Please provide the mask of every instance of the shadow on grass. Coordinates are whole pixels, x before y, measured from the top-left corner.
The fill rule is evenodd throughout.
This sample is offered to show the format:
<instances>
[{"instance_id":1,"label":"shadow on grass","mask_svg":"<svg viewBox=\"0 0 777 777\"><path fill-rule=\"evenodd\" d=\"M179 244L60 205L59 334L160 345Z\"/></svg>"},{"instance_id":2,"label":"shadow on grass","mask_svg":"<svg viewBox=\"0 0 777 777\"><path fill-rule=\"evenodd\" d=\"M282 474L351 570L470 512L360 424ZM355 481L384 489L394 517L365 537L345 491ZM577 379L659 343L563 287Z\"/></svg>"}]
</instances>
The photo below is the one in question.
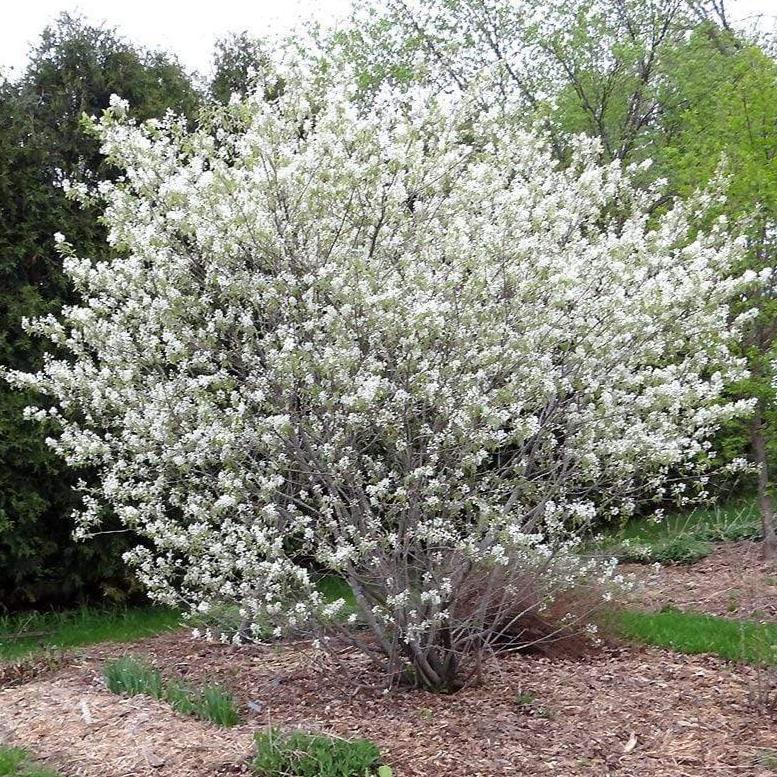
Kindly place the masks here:
<instances>
[{"instance_id":1,"label":"shadow on grass","mask_svg":"<svg viewBox=\"0 0 777 777\"><path fill-rule=\"evenodd\" d=\"M181 617L177 611L155 607L141 607L104 610L85 608L63 612L27 613L0 617L0 660L17 660L39 651L83 646L103 642L118 642L129 641L176 629L181 625Z\"/></svg>"}]
</instances>

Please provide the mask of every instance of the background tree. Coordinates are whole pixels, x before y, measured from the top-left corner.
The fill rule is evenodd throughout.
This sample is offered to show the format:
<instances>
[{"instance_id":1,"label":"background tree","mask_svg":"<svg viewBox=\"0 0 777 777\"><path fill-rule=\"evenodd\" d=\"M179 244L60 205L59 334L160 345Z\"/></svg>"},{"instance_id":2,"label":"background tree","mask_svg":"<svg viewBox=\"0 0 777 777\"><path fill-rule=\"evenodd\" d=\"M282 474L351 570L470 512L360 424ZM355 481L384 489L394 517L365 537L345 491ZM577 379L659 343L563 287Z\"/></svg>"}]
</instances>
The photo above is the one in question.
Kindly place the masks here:
<instances>
[{"instance_id":1,"label":"background tree","mask_svg":"<svg viewBox=\"0 0 777 777\"><path fill-rule=\"evenodd\" d=\"M270 60L261 42L246 32L233 34L217 41L213 57L214 72L209 85L210 96L218 102L227 103L233 94L243 97L265 76L270 65Z\"/></svg>"},{"instance_id":2,"label":"background tree","mask_svg":"<svg viewBox=\"0 0 777 777\"><path fill-rule=\"evenodd\" d=\"M95 256L107 255L106 232L95 209L82 208L67 198L60 184L67 178L77 182L109 177L114 173L100 153L97 140L83 131L81 114L100 115L112 93L125 94L132 103L133 114L143 119L164 114L169 108L192 116L199 99L182 67L166 55L142 51L124 41L112 30L93 27L66 14L44 31L25 71L18 79L0 84L0 362L13 368L32 368L40 364L42 350L22 331L21 318L56 310L72 296L53 243L54 232L65 231L81 246ZM0 389L0 602L5 606L71 600L76 596L97 595L100 586L126 582L119 553L126 545L116 536L78 545L71 540L72 523L68 516L74 505L70 475L44 445L45 434L22 418L21 410L31 399L2 385Z\"/></svg>"},{"instance_id":3,"label":"background tree","mask_svg":"<svg viewBox=\"0 0 777 777\"><path fill-rule=\"evenodd\" d=\"M657 159L657 172L671 180L674 190L685 196L717 175L718 164L725 162L729 178L726 203L719 209L748 237L749 249L743 263L760 274L764 282L741 306L756 304L758 316L747 329L742 345L752 376L738 388L740 395L758 397L757 410L744 426L729 428L723 442L735 452L749 449L758 468L757 489L767 555L777 555L777 539L769 473L769 458L774 456L777 443L777 422L773 368L777 327L777 304L774 275L770 271L777 259L777 64L759 45L706 21L667 57L666 78L662 86L662 136L651 148Z\"/></svg>"}]
</instances>

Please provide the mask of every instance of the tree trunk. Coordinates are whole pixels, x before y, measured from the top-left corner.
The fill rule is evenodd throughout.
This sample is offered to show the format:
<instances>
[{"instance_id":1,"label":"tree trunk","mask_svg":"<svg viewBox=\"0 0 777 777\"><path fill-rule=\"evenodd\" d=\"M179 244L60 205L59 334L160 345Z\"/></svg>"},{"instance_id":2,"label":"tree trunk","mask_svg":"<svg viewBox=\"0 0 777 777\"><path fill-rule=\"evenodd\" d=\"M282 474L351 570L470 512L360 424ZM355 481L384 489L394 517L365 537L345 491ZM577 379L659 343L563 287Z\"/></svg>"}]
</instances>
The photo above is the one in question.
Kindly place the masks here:
<instances>
[{"instance_id":1,"label":"tree trunk","mask_svg":"<svg viewBox=\"0 0 777 777\"><path fill-rule=\"evenodd\" d=\"M777 532L775 528L775 521L774 506L769 490L769 474L761 409L758 408L753 419L751 434L751 440L755 462L758 470L757 485L758 499L761 518L763 541L763 551L764 557L771 559L777 558Z\"/></svg>"}]
</instances>

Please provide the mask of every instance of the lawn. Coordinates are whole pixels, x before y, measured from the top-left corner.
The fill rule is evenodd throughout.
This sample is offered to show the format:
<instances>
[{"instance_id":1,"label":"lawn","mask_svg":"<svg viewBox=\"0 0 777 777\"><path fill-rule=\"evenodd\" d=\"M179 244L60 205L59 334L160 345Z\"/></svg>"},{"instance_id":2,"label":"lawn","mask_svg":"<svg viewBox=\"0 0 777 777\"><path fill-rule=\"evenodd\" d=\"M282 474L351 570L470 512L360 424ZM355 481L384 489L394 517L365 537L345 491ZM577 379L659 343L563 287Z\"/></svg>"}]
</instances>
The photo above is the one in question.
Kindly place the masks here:
<instances>
[{"instance_id":1,"label":"lawn","mask_svg":"<svg viewBox=\"0 0 777 777\"><path fill-rule=\"evenodd\" d=\"M15 660L42 650L71 648L105 642L127 642L179 628L182 622L180 613L171 609L147 606L132 608L104 609L83 607L79 609L57 612L34 612L0 616L0 660ZM317 585L328 600L334 600L342 597L346 600L348 613L356 608L353 593L343 580L334 576L320 578Z\"/></svg>"},{"instance_id":2,"label":"lawn","mask_svg":"<svg viewBox=\"0 0 777 777\"><path fill-rule=\"evenodd\" d=\"M28 613L0 616L0 660L14 660L43 649L70 648L104 642L125 642L176 629L180 624L180 614L173 610L155 607L138 607L140 608L104 609L82 608L65 612Z\"/></svg>"},{"instance_id":3,"label":"lawn","mask_svg":"<svg viewBox=\"0 0 777 777\"><path fill-rule=\"evenodd\" d=\"M627 639L688 654L714 654L724 659L756 664L777 664L777 624L763 624L745 621L740 621L699 613L686 613L668 608L658 613L628 611L621 613L618 619L618 631Z\"/></svg>"}]
</instances>

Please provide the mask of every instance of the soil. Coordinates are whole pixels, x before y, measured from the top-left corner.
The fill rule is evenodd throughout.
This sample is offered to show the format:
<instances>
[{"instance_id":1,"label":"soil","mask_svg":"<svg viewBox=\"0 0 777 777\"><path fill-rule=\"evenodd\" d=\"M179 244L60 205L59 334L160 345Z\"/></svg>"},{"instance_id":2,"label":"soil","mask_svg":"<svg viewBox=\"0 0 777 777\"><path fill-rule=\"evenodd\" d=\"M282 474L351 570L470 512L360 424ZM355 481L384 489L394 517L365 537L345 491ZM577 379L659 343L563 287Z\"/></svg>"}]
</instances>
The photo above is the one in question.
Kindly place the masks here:
<instances>
[{"instance_id":1,"label":"soil","mask_svg":"<svg viewBox=\"0 0 777 777\"><path fill-rule=\"evenodd\" d=\"M654 648L603 647L575 660L512 655L495 662L484 682L447 697L416 690L384 691L384 680L361 656L346 649L334 658L307 643L242 647L195 642L184 632L121 645L102 645L82 652L61 667L21 684L0 690L0 742L26 747L68 777L215 777L247 774L254 731L268 725L374 739L397 777L499 777L519 775L659 777L772 775L769 756L777 757L777 721L755 708L752 693L765 680L758 670L707 656L685 656ZM644 580L644 606L657 607L667 604L720 614L776 620L774 574L750 542L720 547L712 556L689 567L671 567L654 576L649 568L630 569ZM229 730L179 715L166 704L144 697L123 698L107 692L100 677L105 659L126 653L146 657L169 676L222 684L234 693L246 721Z\"/></svg>"}]
</instances>

